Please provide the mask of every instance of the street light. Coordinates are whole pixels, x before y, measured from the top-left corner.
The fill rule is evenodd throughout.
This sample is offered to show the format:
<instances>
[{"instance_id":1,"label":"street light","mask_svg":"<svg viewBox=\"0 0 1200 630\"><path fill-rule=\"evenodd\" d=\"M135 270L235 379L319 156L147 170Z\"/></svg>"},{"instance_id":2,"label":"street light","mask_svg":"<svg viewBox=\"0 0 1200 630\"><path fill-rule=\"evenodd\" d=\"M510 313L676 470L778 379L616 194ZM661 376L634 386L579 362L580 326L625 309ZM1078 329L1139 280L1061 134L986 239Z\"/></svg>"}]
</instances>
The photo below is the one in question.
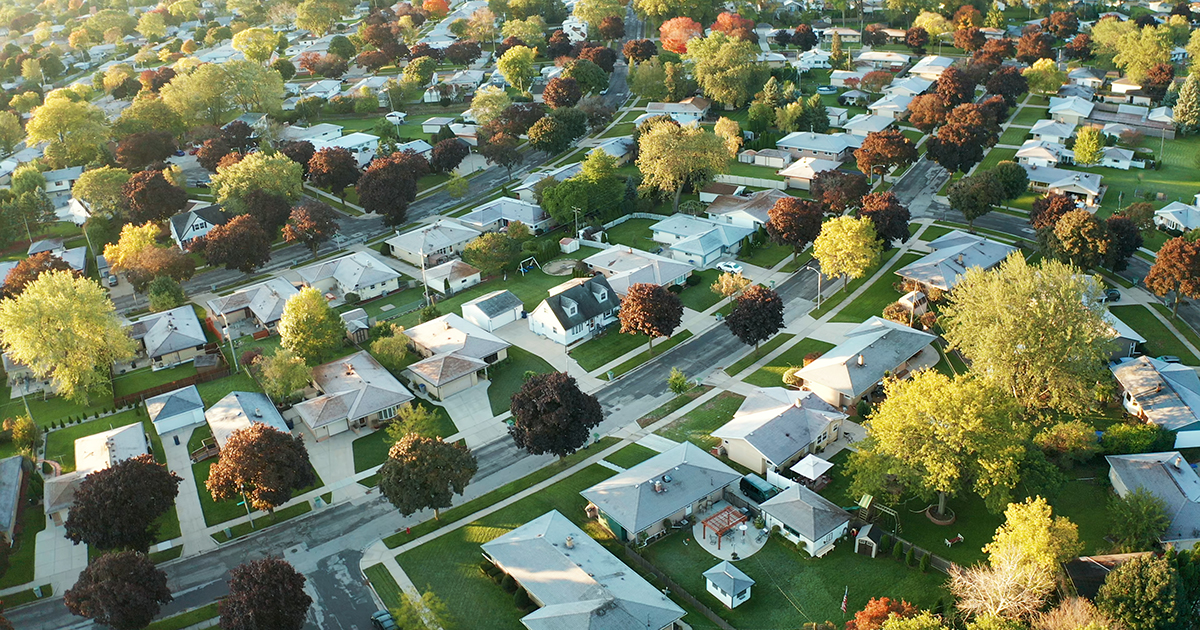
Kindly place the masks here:
<instances>
[{"instance_id":1,"label":"street light","mask_svg":"<svg viewBox=\"0 0 1200 630\"><path fill-rule=\"evenodd\" d=\"M820 270L812 267L812 260L802 268L815 272L817 274L818 286L818 290L816 298L816 308L820 310L821 300L822 275Z\"/></svg>"}]
</instances>

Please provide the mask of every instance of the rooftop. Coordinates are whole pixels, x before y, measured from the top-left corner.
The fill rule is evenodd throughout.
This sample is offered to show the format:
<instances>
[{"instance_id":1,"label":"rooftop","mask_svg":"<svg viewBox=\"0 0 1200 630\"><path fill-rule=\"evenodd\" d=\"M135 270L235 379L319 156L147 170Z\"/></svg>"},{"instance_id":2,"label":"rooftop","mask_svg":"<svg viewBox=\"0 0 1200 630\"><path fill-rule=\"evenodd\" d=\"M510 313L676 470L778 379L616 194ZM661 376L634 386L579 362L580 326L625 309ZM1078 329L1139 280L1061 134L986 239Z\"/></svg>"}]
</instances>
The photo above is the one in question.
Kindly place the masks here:
<instances>
[{"instance_id":1,"label":"rooftop","mask_svg":"<svg viewBox=\"0 0 1200 630\"><path fill-rule=\"evenodd\" d=\"M344 292L353 292L369 286L376 285L399 278L400 274L374 255L364 251L359 251L328 261L319 262L299 269L296 271L306 283L312 284L332 277Z\"/></svg>"},{"instance_id":2,"label":"rooftop","mask_svg":"<svg viewBox=\"0 0 1200 630\"><path fill-rule=\"evenodd\" d=\"M774 466L779 466L798 453L809 447L826 428L830 422L846 416L809 391L788 390L781 388L760 388L747 397L731 421L711 433L714 438L745 440Z\"/></svg>"},{"instance_id":3,"label":"rooftop","mask_svg":"<svg viewBox=\"0 0 1200 630\"><path fill-rule=\"evenodd\" d=\"M265 394L254 392L239 392L235 391L228 394L217 402L205 412L205 418L211 429L214 438L219 447L223 447L231 435L238 430L250 427L252 422L264 424L289 435L290 430L270 399Z\"/></svg>"},{"instance_id":4,"label":"rooftop","mask_svg":"<svg viewBox=\"0 0 1200 630\"><path fill-rule=\"evenodd\" d=\"M930 247L935 251L897 271L896 275L947 291L953 289L959 279L970 268L990 269L1001 262L1018 248L976 235L954 230L930 243Z\"/></svg>"},{"instance_id":5,"label":"rooftop","mask_svg":"<svg viewBox=\"0 0 1200 630\"><path fill-rule=\"evenodd\" d=\"M198 390L194 384L150 398L145 401L149 417L152 422L157 422L160 418L166 420L198 409L203 410L203 402Z\"/></svg>"},{"instance_id":6,"label":"rooftop","mask_svg":"<svg viewBox=\"0 0 1200 630\"><path fill-rule=\"evenodd\" d=\"M936 337L901 324L873 316L849 332L846 340L800 370L797 375L807 382L814 382L854 398L866 392L883 378L885 372L890 372L929 345Z\"/></svg>"},{"instance_id":7,"label":"rooftop","mask_svg":"<svg viewBox=\"0 0 1200 630\"><path fill-rule=\"evenodd\" d=\"M1110 366L1111 371L1124 390L1134 398L1149 421L1171 431L1190 430L1200 430L1200 379L1193 368L1179 364L1166 363L1150 357L1142 356L1134 358L1128 358Z\"/></svg>"},{"instance_id":8,"label":"rooftop","mask_svg":"<svg viewBox=\"0 0 1200 630\"><path fill-rule=\"evenodd\" d=\"M764 511L786 524L809 540L817 541L849 520L850 514L828 500L803 485L796 484L771 498L760 506Z\"/></svg>"},{"instance_id":9,"label":"rooftop","mask_svg":"<svg viewBox=\"0 0 1200 630\"><path fill-rule=\"evenodd\" d=\"M372 356L365 351L360 351L347 357L318 366L313 371L312 380L324 394L293 406L307 425L314 429L342 419L356 420L409 402L415 397Z\"/></svg>"},{"instance_id":10,"label":"rooftop","mask_svg":"<svg viewBox=\"0 0 1200 630\"><path fill-rule=\"evenodd\" d=\"M1167 512L1172 520L1171 525L1161 539L1165 542L1174 541L1191 541L1200 539L1200 477L1178 451L1106 456L1112 471L1128 489L1143 488L1164 501L1167 507Z\"/></svg>"}]
</instances>

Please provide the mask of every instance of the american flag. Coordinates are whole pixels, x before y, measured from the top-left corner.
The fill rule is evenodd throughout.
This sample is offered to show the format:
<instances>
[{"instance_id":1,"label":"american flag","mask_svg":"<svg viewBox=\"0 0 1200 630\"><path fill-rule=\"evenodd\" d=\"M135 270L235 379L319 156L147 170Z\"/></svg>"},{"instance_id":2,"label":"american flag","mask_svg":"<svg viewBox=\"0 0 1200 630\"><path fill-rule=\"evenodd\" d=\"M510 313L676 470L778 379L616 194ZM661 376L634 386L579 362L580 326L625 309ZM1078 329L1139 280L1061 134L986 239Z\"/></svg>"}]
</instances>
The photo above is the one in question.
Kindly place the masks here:
<instances>
[{"instance_id":1,"label":"american flag","mask_svg":"<svg viewBox=\"0 0 1200 630\"><path fill-rule=\"evenodd\" d=\"M848 588L847 584L846 588L841 606L841 611L846 614L847 610Z\"/></svg>"}]
</instances>

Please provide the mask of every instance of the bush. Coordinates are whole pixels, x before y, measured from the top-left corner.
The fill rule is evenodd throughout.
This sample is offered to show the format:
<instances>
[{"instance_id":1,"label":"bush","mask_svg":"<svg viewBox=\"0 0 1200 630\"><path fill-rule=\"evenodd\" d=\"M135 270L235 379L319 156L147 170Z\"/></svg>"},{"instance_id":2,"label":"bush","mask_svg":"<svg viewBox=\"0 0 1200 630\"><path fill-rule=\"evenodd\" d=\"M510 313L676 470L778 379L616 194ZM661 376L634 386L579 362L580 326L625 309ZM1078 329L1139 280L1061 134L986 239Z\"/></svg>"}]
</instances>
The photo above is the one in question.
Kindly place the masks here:
<instances>
[{"instance_id":1,"label":"bush","mask_svg":"<svg viewBox=\"0 0 1200 630\"><path fill-rule=\"evenodd\" d=\"M807 544L803 541L798 541L796 544L797 551L801 557L810 559L811 555L807 549Z\"/></svg>"},{"instance_id":2,"label":"bush","mask_svg":"<svg viewBox=\"0 0 1200 630\"><path fill-rule=\"evenodd\" d=\"M679 285L671 285L668 289L668 291L675 294L679 294L683 292L683 287Z\"/></svg>"},{"instance_id":3,"label":"bush","mask_svg":"<svg viewBox=\"0 0 1200 630\"><path fill-rule=\"evenodd\" d=\"M690 287L700 285L701 281L700 277L694 274L687 276L685 281L686 285Z\"/></svg>"},{"instance_id":4,"label":"bush","mask_svg":"<svg viewBox=\"0 0 1200 630\"><path fill-rule=\"evenodd\" d=\"M931 561L931 553L926 553L921 556L919 563L919 568L922 573L927 573L930 567Z\"/></svg>"},{"instance_id":5,"label":"bush","mask_svg":"<svg viewBox=\"0 0 1200 630\"><path fill-rule=\"evenodd\" d=\"M501 582L501 586L506 592L510 593L514 593L518 587L516 583L514 578L509 574L505 574Z\"/></svg>"},{"instance_id":6,"label":"bush","mask_svg":"<svg viewBox=\"0 0 1200 630\"><path fill-rule=\"evenodd\" d=\"M898 539L894 545L892 549L892 556L897 559L901 558L904 552L902 543Z\"/></svg>"},{"instance_id":7,"label":"bush","mask_svg":"<svg viewBox=\"0 0 1200 630\"><path fill-rule=\"evenodd\" d=\"M869 403L864 399L860 399L856 406L856 413L859 418L866 418L871 411Z\"/></svg>"},{"instance_id":8,"label":"bush","mask_svg":"<svg viewBox=\"0 0 1200 630\"><path fill-rule=\"evenodd\" d=\"M358 293L352 292L347 292L344 297L346 303L351 304L356 304L360 301L360 297Z\"/></svg>"},{"instance_id":9,"label":"bush","mask_svg":"<svg viewBox=\"0 0 1200 630\"><path fill-rule=\"evenodd\" d=\"M822 356L824 352L815 351L809 353L804 356L803 361L803 366L807 366Z\"/></svg>"},{"instance_id":10,"label":"bush","mask_svg":"<svg viewBox=\"0 0 1200 630\"><path fill-rule=\"evenodd\" d=\"M905 554L905 562L906 566L912 567L914 564L915 554L914 547L910 546Z\"/></svg>"},{"instance_id":11,"label":"bush","mask_svg":"<svg viewBox=\"0 0 1200 630\"><path fill-rule=\"evenodd\" d=\"M388 243L384 242L379 244L379 251L382 255L387 256L391 254L391 247Z\"/></svg>"},{"instance_id":12,"label":"bush","mask_svg":"<svg viewBox=\"0 0 1200 630\"><path fill-rule=\"evenodd\" d=\"M479 563L479 567L482 573L486 576L491 577L493 571L498 568L488 559L484 558Z\"/></svg>"},{"instance_id":13,"label":"bush","mask_svg":"<svg viewBox=\"0 0 1200 630\"><path fill-rule=\"evenodd\" d=\"M518 588L514 595L514 602L517 608L523 611L531 607L533 604L526 590L522 588Z\"/></svg>"},{"instance_id":14,"label":"bush","mask_svg":"<svg viewBox=\"0 0 1200 630\"><path fill-rule=\"evenodd\" d=\"M888 549L891 542L891 536L885 533L881 535L879 546L879 548L884 550Z\"/></svg>"}]
</instances>

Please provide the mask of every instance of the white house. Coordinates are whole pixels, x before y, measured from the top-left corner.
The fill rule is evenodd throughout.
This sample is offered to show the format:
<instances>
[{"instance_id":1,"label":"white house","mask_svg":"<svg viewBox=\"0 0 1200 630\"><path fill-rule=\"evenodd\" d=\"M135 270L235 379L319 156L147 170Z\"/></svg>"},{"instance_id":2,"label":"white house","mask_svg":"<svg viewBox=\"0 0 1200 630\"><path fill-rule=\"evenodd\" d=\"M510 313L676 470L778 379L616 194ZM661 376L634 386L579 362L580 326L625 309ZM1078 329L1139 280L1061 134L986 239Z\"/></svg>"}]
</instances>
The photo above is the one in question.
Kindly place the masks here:
<instances>
[{"instance_id":1,"label":"white house","mask_svg":"<svg viewBox=\"0 0 1200 630\"><path fill-rule=\"evenodd\" d=\"M1123 498L1134 490L1143 489L1156 497L1166 505L1170 524L1159 540L1176 548L1188 549L1200 542L1200 476L1179 451L1106 456L1110 469L1109 478L1116 493Z\"/></svg>"},{"instance_id":2,"label":"white house","mask_svg":"<svg viewBox=\"0 0 1200 630\"><path fill-rule=\"evenodd\" d=\"M169 223L170 233L173 239L180 248L186 250L190 243L196 239L204 236L214 227L225 224L229 218L219 205L190 200L184 210L170 218Z\"/></svg>"},{"instance_id":3,"label":"white house","mask_svg":"<svg viewBox=\"0 0 1200 630\"><path fill-rule=\"evenodd\" d=\"M1049 114L1055 120L1074 125L1080 124L1090 116L1095 106L1093 102L1077 97L1067 97L1063 98L1051 97L1049 101Z\"/></svg>"},{"instance_id":4,"label":"white house","mask_svg":"<svg viewBox=\"0 0 1200 630\"><path fill-rule=\"evenodd\" d=\"M883 88L883 93L887 95L895 94L906 95L912 97L923 94L927 91L934 85L935 81L927 78L916 76L911 76L895 81Z\"/></svg>"},{"instance_id":5,"label":"white house","mask_svg":"<svg viewBox=\"0 0 1200 630\"><path fill-rule=\"evenodd\" d=\"M205 423L203 400L194 384L150 398L145 401L149 418L154 425L156 431L160 436L172 431Z\"/></svg>"},{"instance_id":6,"label":"white house","mask_svg":"<svg viewBox=\"0 0 1200 630\"><path fill-rule=\"evenodd\" d=\"M842 422L847 416L811 392L780 387L758 388L745 399L731 421L711 433L712 437L721 439L721 446L731 460L761 475L769 471L780 472L790 467L806 455L824 448L838 439Z\"/></svg>"},{"instance_id":7,"label":"white house","mask_svg":"<svg viewBox=\"0 0 1200 630\"><path fill-rule=\"evenodd\" d=\"M320 123L306 127L294 125L286 126L280 133L280 139L286 141L308 141L314 144L331 141L341 137L343 130L342 126L329 123Z\"/></svg>"},{"instance_id":8,"label":"white house","mask_svg":"<svg viewBox=\"0 0 1200 630\"><path fill-rule=\"evenodd\" d=\"M332 260L320 262L298 269L297 272L306 286L312 287L336 299L344 299L347 293L356 293L360 300L369 300L395 291L399 289L401 275L373 254L365 251L359 251Z\"/></svg>"},{"instance_id":9,"label":"white house","mask_svg":"<svg viewBox=\"0 0 1200 630\"><path fill-rule=\"evenodd\" d=\"M44 479L44 511L59 526L63 525L74 502L75 493L85 478L93 472L107 469L122 461L149 453L149 444L141 423L135 423L76 439L74 443L76 471Z\"/></svg>"},{"instance_id":10,"label":"white house","mask_svg":"<svg viewBox=\"0 0 1200 630\"><path fill-rule=\"evenodd\" d=\"M331 140L314 142L314 147L318 150L326 148L343 148L355 155L360 168L364 166L374 158L379 146L379 137L372 134L360 132L354 132Z\"/></svg>"},{"instance_id":11,"label":"white house","mask_svg":"<svg viewBox=\"0 0 1200 630\"><path fill-rule=\"evenodd\" d=\"M842 126L845 131L853 135L865 137L871 133L885 130L894 126L895 122L895 117L867 114L858 114L843 124Z\"/></svg>"},{"instance_id":12,"label":"white house","mask_svg":"<svg viewBox=\"0 0 1200 630\"><path fill-rule=\"evenodd\" d=\"M1054 120L1045 119L1035 122L1030 132L1036 140L1042 140L1055 143L1064 144L1075 134L1076 125L1073 123L1059 122Z\"/></svg>"},{"instance_id":13,"label":"white house","mask_svg":"<svg viewBox=\"0 0 1200 630\"><path fill-rule=\"evenodd\" d=\"M1200 381L1194 368L1174 363L1167 363L1154 358L1142 356L1134 358L1127 358L1109 367L1121 388L1123 405L1126 411L1135 416L1169 431L1176 432L1175 448L1192 448L1200 446Z\"/></svg>"},{"instance_id":14,"label":"white house","mask_svg":"<svg viewBox=\"0 0 1200 630\"><path fill-rule=\"evenodd\" d=\"M869 63L874 69L896 69L901 68L909 63L911 56L903 53L889 51L875 50L871 50L860 54L857 58L858 63Z\"/></svg>"},{"instance_id":15,"label":"white house","mask_svg":"<svg viewBox=\"0 0 1200 630\"><path fill-rule=\"evenodd\" d=\"M571 279L549 290L549 296L540 303L529 316L529 327L532 332L563 345L568 345L589 338L617 321L617 312L620 307L619 297L602 274L588 278Z\"/></svg>"},{"instance_id":16,"label":"white house","mask_svg":"<svg viewBox=\"0 0 1200 630\"><path fill-rule=\"evenodd\" d=\"M581 161L546 170L536 171L524 177L520 185L513 190L522 201L533 203L537 201L534 188L538 183L547 178L551 178L560 182L579 173L581 169Z\"/></svg>"},{"instance_id":17,"label":"white house","mask_svg":"<svg viewBox=\"0 0 1200 630\"><path fill-rule=\"evenodd\" d=\"M521 200L508 197L500 197L476 207L470 212L458 218L459 222L471 229L481 232L503 231L512 222L521 222L535 234L540 234L554 225L553 219L538 205Z\"/></svg>"},{"instance_id":18,"label":"white house","mask_svg":"<svg viewBox=\"0 0 1200 630\"><path fill-rule=\"evenodd\" d=\"M896 271L900 277L917 282L927 287L935 287L944 291L952 290L968 269L976 268L989 270L997 266L1018 249L1013 246L997 242L983 237L958 230L954 230L928 243L932 253Z\"/></svg>"},{"instance_id":19,"label":"white house","mask_svg":"<svg viewBox=\"0 0 1200 630\"><path fill-rule=\"evenodd\" d=\"M1061 163L1069 164L1073 162L1073 152L1061 144L1054 142L1030 139L1025 141L1018 150L1015 157L1018 163L1041 167L1054 167Z\"/></svg>"},{"instance_id":20,"label":"white house","mask_svg":"<svg viewBox=\"0 0 1200 630\"><path fill-rule=\"evenodd\" d=\"M726 256L739 253L744 241L753 234L753 230L680 213L671 216L650 226L652 233L652 240L661 244L672 258L703 268L710 267Z\"/></svg>"},{"instance_id":21,"label":"white house","mask_svg":"<svg viewBox=\"0 0 1200 630\"><path fill-rule=\"evenodd\" d=\"M275 331L287 300L298 292L292 283L280 277L273 277L263 282L240 289L228 295L216 298L207 302L208 312L224 326L234 338L262 330ZM241 322L250 322L249 327Z\"/></svg>"},{"instance_id":22,"label":"white house","mask_svg":"<svg viewBox=\"0 0 1200 630\"><path fill-rule=\"evenodd\" d=\"M1173 201L1154 213L1154 224L1162 228L1183 232L1198 228L1200 228L1200 193L1194 197L1194 203L1190 205L1177 201Z\"/></svg>"},{"instance_id":23,"label":"white house","mask_svg":"<svg viewBox=\"0 0 1200 630\"><path fill-rule=\"evenodd\" d=\"M487 367L507 358L507 350L511 344L455 314L451 313L406 330L404 334L412 340L414 346L423 359L409 365L405 372L408 378L424 392L443 400L449 396L467 389L485 379Z\"/></svg>"},{"instance_id":24,"label":"white house","mask_svg":"<svg viewBox=\"0 0 1200 630\"><path fill-rule=\"evenodd\" d=\"M723 561L703 573L706 584L706 590L727 607L732 609L748 600L751 595L751 587L755 584L754 580L728 561Z\"/></svg>"},{"instance_id":25,"label":"white house","mask_svg":"<svg viewBox=\"0 0 1200 630\"><path fill-rule=\"evenodd\" d=\"M1027 164L1023 164L1029 180L1030 188L1039 192L1048 192L1068 195L1090 206L1094 206L1101 191L1101 175L1097 174L1066 170L1053 167L1043 167Z\"/></svg>"},{"instance_id":26,"label":"white house","mask_svg":"<svg viewBox=\"0 0 1200 630\"><path fill-rule=\"evenodd\" d=\"M836 541L847 533L850 517L849 513L803 485L796 484L776 495L761 505L762 512L769 528L778 525L782 536L793 543L804 543L806 549L813 557L820 557L832 550Z\"/></svg>"},{"instance_id":27,"label":"white house","mask_svg":"<svg viewBox=\"0 0 1200 630\"><path fill-rule=\"evenodd\" d=\"M519 319L524 309L523 302L508 290L497 290L464 303L461 308L463 319L487 331L492 332Z\"/></svg>"},{"instance_id":28,"label":"white house","mask_svg":"<svg viewBox=\"0 0 1200 630\"><path fill-rule=\"evenodd\" d=\"M833 70L830 75L830 85L836 87L851 87L845 82L850 81L856 85L865 75L866 71L861 71Z\"/></svg>"},{"instance_id":29,"label":"white house","mask_svg":"<svg viewBox=\"0 0 1200 630\"><path fill-rule=\"evenodd\" d=\"M480 283L481 279L481 271L473 266L459 260L449 260L441 264L424 271L424 283L432 290L447 296L455 294Z\"/></svg>"},{"instance_id":30,"label":"white house","mask_svg":"<svg viewBox=\"0 0 1200 630\"><path fill-rule=\"evenodd\" d=\"M427 141L418 139L395 146L396 152L411 151L428 159L430 157L433 147Z\"/></svg>"},{"instance_id":31,"label":"white house","mask_svg":"<svg viewBox=\"0 0 1200 630\"><path fill-rule=\"evenodd\" d=\"M292 407L318 441L351 430L357 431L366 428L376 428L392 420L401 408L411 402L414 396L371 355L364 350L313 368L311 381L318 394Z\"/></svg>"},{"instance_id":32,"label":"white house","mask_svg":"<svg viewBox=\"0 0 1200 630\"><path fill-rule=\"evenodd\" d=\"M826 107L827 117L830 127L841 127L848 119L848 109L837 107Z\"/></svg>"},{"instance_id":33,"label":"white house","mask_svg":"<svg viewBox=\"0 0 1200 630\"><path fill-rule=\"evenodd\" d=\"M1102 153L1101 166L1123 170L1128 170L1140 164L1140 161L1135 161L1135 156L1133 151L1117 147L1102 147Z\"/></svg>"},{"instance_id":34,"label":"white house","mask_svg":"<svg viewBox=\"0 0 1200 630\"><path fill-rule=\"evenodd\" d=\"M1069 71L1067 75L1067 80L1073 84L1091 88L1095 90L1101 89L1105 82L1105 71L1097 68L1085 67L1079 67Z\"/></svg>"},{"instance_id":35,"label":"white house","mask_svg":"<svg viewBox=\"0 0 1200 630\"><path fill-rule=\"evenodd\" d=\"M834 35L839 35L844 43L858 43L861 39L861 35L859 31L853 29L842 27L831 27L818 30L823 42L829 43L832 42Z\"/></svg>"},{"instance_id":36,"label":"white house","mask_svg":"<svg viewBox=\"0 0 1200 630\"><path fill-rule=\"evenodd\" d=\"M706 213L709 219L755 230L762 228L769 221L769 211L781 199L792 197L783 191L773 189L767 189L746 195L724 194L715 197L706 209Z\"/></svg>"},{"instance_id":37,"label":"white house","mask_svg":"<svg viewBox=\"0 0 1200 630\"><path fill-rule=\"evenodd\" d=\"M854 150L861 146L863 138L844 133L823 134L801 131L791 133L777 141L776 146L781 149L788 150L795 158L806 157L812 157L839 162L843 162L847 160Z\"/></svg>"},{"instance_id":38,"label":"white house","mask_svg":"<svg viewBox=\"0 0 1200 630\"><path fill-rule=\"evenodd\" d=\"M658 255L621 245L615 245L583 260L592 272L604 275L607 279L610 286L620 295L625 295L632 285L642 283L654 284L660 286L684 285L688 276L692 274L694 268L689 264Z\"/></svg>"},{"instance_id":39,"label":"white house","mask_svg":"<svg viewBox=\"0 0 1200 630\"><path fill-rule=\"evenodd\" d=\"M255 424L264 424L284 434L290 434L290 429L272 402L265 394L254 392L235 391L228 394L217 402L204 413L215 441L219 448L223 448L228 440L235 432Z\"/></svg>"},{"instance_id":40,"label":"white house","mask_svg":"<svg viewBox=\"0 0 1200 630\"><path fill-rule=\"evenodd\" d=\"M953 58L934 55L928 55L921 59L909 69L908 73L913 76L917 76L930 80L935 81L948 69L956 62Z\"/></svg>"},{"instance_id":41,"label":"white house","mask_svg":"<svg viewBox=\"0 0 1200 630\"><path fill-rule=\"evenodd\" d=\"M711 107L711 103L707 99L692 96L677 103L661 102L651 102L646 107L646 111L649 116L667 115L682 125L698 122L703 119Z\"/></svg>"},{"instance_id":42,"label":"white house","mask_svg":"<svg viewBox=\"0 0 1200 630\"><path fill-rule=\"evenodd\" d=\"M432 117L425 120L422 124L422 131L429 134L436 133L444 126L447 126L456 121L451 117Z\"/></svg>"},{"instance_id":43,"label":"white house","mask_svg":"<svg viewBox=\"0 0 1200 630\"><path fill-rule=\"evenodd\" d=\"M803 71L818 69L831 69L830 59L831 55L830 51L818 48L814 48L807 51L801 52L794 63L795 67Z\"/></svg>"},{"instance_id":44,"label":"white house","mask_svg":"<svg viewBox=\"0 0 1200 630\"><path fill-rule=\"evenodd\" d=\"M52 196L57 193L68 192L72 189L74 184L80 178L85 168L81 166L47 171L41 174L45 177L46 183L44 190L47 194Z\"/></svg>"},{"instance_id":45,"label":"white house","mask_svg":"<svg viewBox=\"0 0 1200 630\"><path fill-rule=\"evenodd\" d=\"M130 323L126 328L128 334L139 344L139 353L150 359L155 369L162 369L191 361L197 356L203 354L207 340L202 326L191 304L186 304L174 309L150 314Z\"/></svg>"},{"instance_id":46,"label":"white house","mask_svg":"<svg viewBox=\"0 0 1200 630\"><path fill-rule=\"evenodd\" d=\"M908 108L913 99L910 95L899 92L892 92L872 103L868 106L868 110L875 116L891 118L898 120L905 118L908 113Z\"/></svg>"},{"instance_id":47,"label":"white house","mask_svg":"<svg viewBox=\"0 0 1200 630\"><path fill-rule=\"evenodd\" d=\"M785 178L788 187L804 190L809 190L813 179L821 172L837 170L840 166L840 162L810 157L801 157L785 169L778 170L777 174Z\"/></svg>"},{"instance_id":48,"label":"white house","mask_svg":"<svg viewBox=\"0 0 1200 630\"><path fill-rule=\"evenodd\" d=\"M416 266L437 264L451 257L461 256L466 245L480 235L480 231L449 219L439 219L434 223L390 238L385 241L389 246L391 255Z\"/></svg>"}]
</instances>

